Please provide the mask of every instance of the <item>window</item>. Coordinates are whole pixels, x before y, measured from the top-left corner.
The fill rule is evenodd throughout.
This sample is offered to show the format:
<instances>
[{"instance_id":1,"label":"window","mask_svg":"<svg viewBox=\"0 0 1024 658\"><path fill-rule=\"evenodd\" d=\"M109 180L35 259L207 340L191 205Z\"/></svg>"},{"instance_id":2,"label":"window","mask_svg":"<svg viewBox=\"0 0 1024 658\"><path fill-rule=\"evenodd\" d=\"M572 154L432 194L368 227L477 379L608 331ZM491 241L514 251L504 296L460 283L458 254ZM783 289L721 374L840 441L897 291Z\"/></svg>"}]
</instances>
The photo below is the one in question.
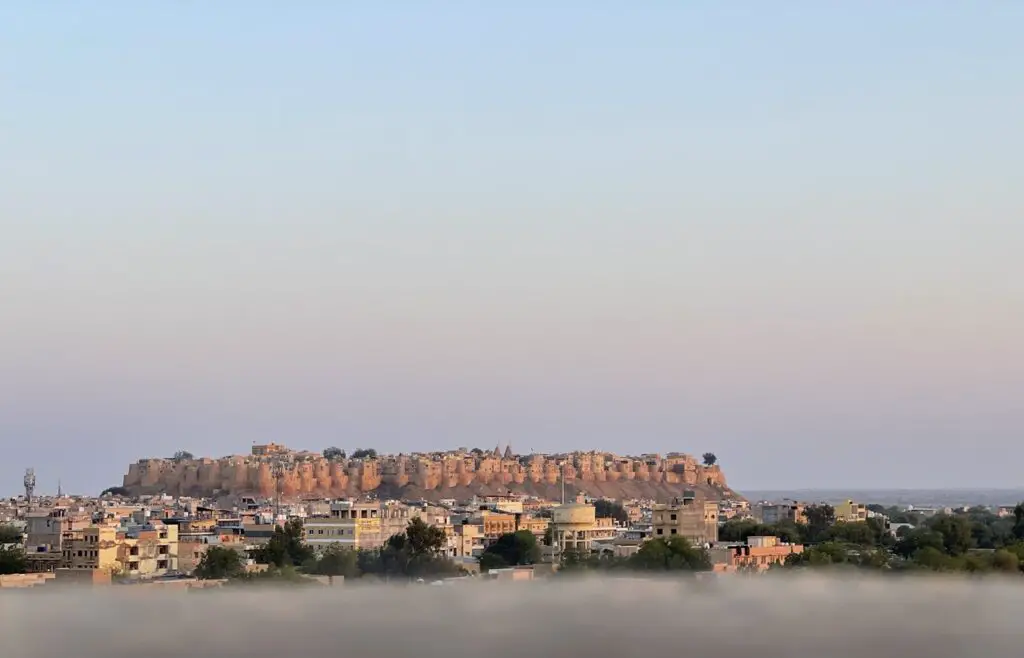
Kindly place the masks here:
<instances>
[{"instance_id":1,"label":"window","mask_svg":"<svg viewBox=\"0 0 1024 658\"><path fill-rule=\"evenodd\" d=\"M656 531L656 534L659 535L663 535L663 530L662 528L658 528Z\"/></svg>"},{"instance_id":2,"label":"window","mask_svg":"<svg viewBox=\"0 0 1024 658\"><path fill-rule=\"evenodd\" d=\"M677 514L674 513L670 515L670 519L673 521L676 521L677 519Z\"/></svg>"},{"instance_id":3,"label":"window","mask_svg":"<svg viewBox=\"0 0 1024 658\"><path fill-rule=\"evenodd\" d=\"M676 535L677 533L677 529L674 528L670 530L672 535Z\"/></svg>"}]
</instances>

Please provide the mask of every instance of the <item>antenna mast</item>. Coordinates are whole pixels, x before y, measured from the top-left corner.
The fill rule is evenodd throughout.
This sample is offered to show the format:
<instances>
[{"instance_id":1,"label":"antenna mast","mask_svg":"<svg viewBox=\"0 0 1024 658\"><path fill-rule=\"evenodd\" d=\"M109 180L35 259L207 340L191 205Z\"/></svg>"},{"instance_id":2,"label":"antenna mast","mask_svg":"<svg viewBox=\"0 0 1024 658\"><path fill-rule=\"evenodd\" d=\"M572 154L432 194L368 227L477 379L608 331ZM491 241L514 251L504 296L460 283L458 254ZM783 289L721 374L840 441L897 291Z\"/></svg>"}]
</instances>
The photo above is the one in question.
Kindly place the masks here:
<instances>
[{"instance_id":1,"label":"antenna mast","mask_svg":"<svg viewBox=\"0 0 1024 658\"><path fill-rule=\"evenodd\" d=\"M275 495L274 514L275 512L274 524L276 525L277 521L280 516L281 508L281 497L282 489L281 482L283 475L283 465L280 461L276 461L272 466L272 470L275 482Z\"/></svg>"},{"instance_id":2,"label":"antenna mast","mask_svg":"<svg viewBox=\"0 0 1024 658\"><path fill-rule=\"evenodd\" d=\"M561 471L561 504L565 506L565 468L566 464L563 460Z\"/></svg>"},{"instance_id":3,"label":"antenna mast","mask_svg":"<svg viewBox=\"0 0 1024 658\"><path fill-rule=\"evenodd\" d=\"M31 510L36 483L36 477L33 468L28 468L25 472L23 482L26 500L29 507Z\"/></svg>"}]
</instances>

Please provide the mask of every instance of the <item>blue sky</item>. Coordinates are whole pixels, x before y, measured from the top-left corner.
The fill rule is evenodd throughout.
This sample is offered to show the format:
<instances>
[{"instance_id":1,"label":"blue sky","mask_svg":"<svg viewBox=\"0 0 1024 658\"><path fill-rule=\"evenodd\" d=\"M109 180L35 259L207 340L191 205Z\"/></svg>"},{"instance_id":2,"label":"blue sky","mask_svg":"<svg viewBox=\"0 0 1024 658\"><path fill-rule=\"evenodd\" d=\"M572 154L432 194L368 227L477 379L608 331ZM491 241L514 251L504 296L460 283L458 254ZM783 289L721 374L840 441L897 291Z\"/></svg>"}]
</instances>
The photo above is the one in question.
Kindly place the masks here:
<instances>
[{"instance_id":1,"label":"blue sky","mask_svg":"<svg viewBox=\"0 0 1024 658\"><path fill-rule=\"evenodd\" d=\"M0 10L0 487L15 491L24 467L35 466L42 487L94 491L118 482L128 461L183 449L219 457L270 439L305 448L374 446L393 451L512 443L516 450L715 451L737 488L1017 485L1023 452L1024 204L1019 182L1024 139L1019 116L1024 103L1024 6L1019 3L422 2L12 3Z\"/></svg>"}]
</instances>

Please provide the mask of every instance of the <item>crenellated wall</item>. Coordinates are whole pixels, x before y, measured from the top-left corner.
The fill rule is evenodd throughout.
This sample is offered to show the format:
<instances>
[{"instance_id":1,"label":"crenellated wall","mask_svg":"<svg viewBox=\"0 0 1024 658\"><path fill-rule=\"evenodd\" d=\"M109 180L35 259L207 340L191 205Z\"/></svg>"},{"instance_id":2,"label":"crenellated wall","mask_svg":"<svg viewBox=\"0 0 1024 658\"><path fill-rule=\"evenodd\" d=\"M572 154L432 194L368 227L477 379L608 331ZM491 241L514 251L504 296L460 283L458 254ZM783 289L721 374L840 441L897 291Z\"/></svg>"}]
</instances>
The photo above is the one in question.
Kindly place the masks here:
<instances>
[{"instance_id":1,"label":"crenellated wall","mask_svg":"<svg viewBox=\"0 0 1024 658\"><path fill-rule=\"evenodd\" d=\"M391 492L404 492L411 496L444 497L459 492L504 490L540 494L560 485L563 472L566 485L587 494L614 497L647 497L668 498L686 489L698 489L715 498L729 494L724 474L718 466L704 466L691 456L677 453L631 457L595 452L580 452L562 455L499 456L495 453L435 453L427 455L389 455L374 459L332 459L287 451L279 454L185 460L145 459L129 466L123 485L134 494L162 493L199 496L250 494L269 497L275 494L275 465L280 471L280 486L283 497L320 496L356 496L385 487Z\"/></svg>"}]
</instances>

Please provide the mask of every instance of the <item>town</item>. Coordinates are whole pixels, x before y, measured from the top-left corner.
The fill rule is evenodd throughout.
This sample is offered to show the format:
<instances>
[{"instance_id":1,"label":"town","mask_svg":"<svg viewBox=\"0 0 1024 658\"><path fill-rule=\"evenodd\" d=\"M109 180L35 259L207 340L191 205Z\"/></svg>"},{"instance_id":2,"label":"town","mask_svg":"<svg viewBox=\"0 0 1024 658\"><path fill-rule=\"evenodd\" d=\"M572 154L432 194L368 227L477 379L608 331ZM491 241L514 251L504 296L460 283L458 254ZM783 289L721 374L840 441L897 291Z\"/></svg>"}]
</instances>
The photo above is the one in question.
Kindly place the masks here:
<instances>
[{"instance_id":1,"label":"town","mask_svg":"<svg viewBox=\"0 0 1024 658\"><path fill-rule=\"evenodd\" d=\"M145 473L133 464L123 483L94 496L35 494L35 472L24 475L24 494L0 502L0 588L56 587L63 584L201 588L256 583L341 584L347 582L399 581L445 585L471 580L523 581L590 572L726 576L825 566L893 570L996 572L1020 575L1024 554L1024 506L939 508L869 506L852 501L749 501L728 487L712 453L705 454L701 465L689 456L622 458L591 453L517 457L510 449L383 457L368 449L350 458L334 447L315 455L271 444L253 446L248 456L225 459L256 475L236 478L233 490L194 476L200 466L217 463L182 454L163 460L145 460ZM615 498L587 493L588 485L610 481L606 474L595 475L594 463L609 464L626 484L636 479L634 461L645 468L643 481L659 482L658 498ZM313 477L288 482L287 473L330 471L330 465L340 463L345 480L362 479L361 486L340 486L351 495L333 495ZM523 492L532 468L550 496ZM382 497L381 491L401 492L403 487L417 496ZM449 487L432 473L452 473ZM417 486L404 473L423 474ZM423 486L430 477L434 484L428 493Z\"/></svg>"}]
</instances>

